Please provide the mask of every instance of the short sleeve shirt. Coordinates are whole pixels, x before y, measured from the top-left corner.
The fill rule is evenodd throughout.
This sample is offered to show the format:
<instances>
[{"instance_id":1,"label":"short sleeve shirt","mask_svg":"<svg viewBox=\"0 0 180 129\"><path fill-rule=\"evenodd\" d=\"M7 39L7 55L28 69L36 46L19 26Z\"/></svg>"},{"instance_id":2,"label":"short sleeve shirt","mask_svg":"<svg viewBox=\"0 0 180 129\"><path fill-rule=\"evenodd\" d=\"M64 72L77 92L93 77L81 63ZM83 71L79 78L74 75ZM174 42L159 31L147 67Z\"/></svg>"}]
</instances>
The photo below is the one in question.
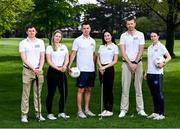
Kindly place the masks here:
<instances>
[{"instance_id":1,"label":"short sleeve shirt","mask_svg":"<svg viewBox=\"0 0 180 129\"><path fill-rule=\"evenodd\" d=\"M130 61L135 61L136 58L138 54L139 50L139 45L143 45L145 44L145 40L144 35L142 32L136 30L134 35L130 35L128 32L123 33L120 38L120 46L121 44L125 46L125 51Z\"/></svg>"},{"instance_id":2,"label":"short sleeve shirt","mask_svg":"<svg viewBox=\"0 0 180 129\"><path fill-rule=\"evenodd\" d=\"M39 67L40 61L40 54L41 52L45 52L45 48L44 41L40 39L36 38L34 39L36 40L32 41L28 38L27 38L23 40L22 40L19 45L19 52L22 53L20 52L25 52L25 53L27 57L27 59L34 68L35 68ZM23 65L25 65L24 63Z\"/></svg>"},{"instance_id":3,"label":"short sleeve shirt","mask_svg":"<svg viewBox=\"0 0 180 129\"><path fill-rule=\"evenodd\" d=\"M94 62L94 58L93 56L95 51L96 45L95 40L93 38L89 37L87 38L82 35L80 36L74 40L72 48L72 50L77 51L77 56L76 60L77 66L78 67L80 71L89 72L94 72L95 70Z\"/></svg>"},{"instance_id":4,"label":"short sleeve shirt","mask_svg":"<svg viewBox=\"0 0 180 129\"><path fill-rule=\"evenodd\" d=\"M159 42L158 43L154 45L150 45L148 48L147 54L148 58L148 62L147 73L152 74L163 74L163 68L160 69L155 66L154 62L157 57L163 57L168 51L164 45Z\"/></svg>"},{"instance_id":5,"label":"short sleeve shirt","mask_svg":"<svg viewBox=\"0 0 180 129\"><path fill-rule=\"evenodd\" d=\"M116 45L113 43L106 45L101 45L98 51L100 59L101 64L108 64L112 62L114 58L115 55L120 53L119 52L117 45Z\"/></svg>"},{"instance_id":6,"label":"short sleeve shirt","mask_svg":"<svg viewBox=\"0 0 180 129\"><path fill-rule=\"evenodd\" d=\"M60 45L57 49L58 50L54 51L51 45L47 46L46 50L46 54L49 54L51 57L53 63L57 66L63 66L66 54L68 54L68 50L66 46L67 45L61 44Z\"/></svg>"}]
</instances>

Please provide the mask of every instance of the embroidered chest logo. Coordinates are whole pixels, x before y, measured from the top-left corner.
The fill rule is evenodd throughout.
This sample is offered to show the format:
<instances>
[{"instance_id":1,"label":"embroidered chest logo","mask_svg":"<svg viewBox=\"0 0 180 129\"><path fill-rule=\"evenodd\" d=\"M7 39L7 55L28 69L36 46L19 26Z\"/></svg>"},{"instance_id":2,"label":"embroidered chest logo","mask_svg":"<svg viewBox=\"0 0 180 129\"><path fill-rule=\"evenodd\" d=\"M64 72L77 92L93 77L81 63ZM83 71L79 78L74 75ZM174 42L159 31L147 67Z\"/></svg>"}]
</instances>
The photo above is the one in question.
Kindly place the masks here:
<instances>
[{"instance_id":1,"label":"embroidered chest logo","mask_svg":"<svg viewBox=\"0 0 180 129\"><path fill-rule=\"evenodd\" d=\"M60 51L64 51L63 47L62 49L61 47Z\"/></svg>"},{"instance_id":2,"label":"embroidered chest logo","mask_svg":"<svg viewBox=\"0 0 180 129\"><path fill-rule=\"evenodd\" d=\"M154 52L158 52L158 49L154 49Z\"/></svg>"},{"instance_id":3,"label":"embroidered chest logo","mask_svg":"<svg viewBox=\"0 0 180 129\"><path fill-rule=\"evenodd\" d=\"M36 43L35 48L40 48L40 46L41 45L37 44Z\"/></svg>"},{"instance_id":4,"label":"embroidered chest logo","mask_svg":"<svg viewBox=\"0 0 180 129\"><path fill-rule=\"evenodd\" d=\"M89 44L94 47L94 44L93 43Z\"/></svg>"},{"instance_id":5,"label":"embroidered chest logo","mask_svg":"<svg viewBox=\"0 0 180 129\"><path fill-rule=\"evenodd\" d=\"M109 51L113 49L109 47L109 48L106 49L109 50Z\"/></svg>"},{"instance_id":6,"label":"embroidered chest logo","mask_svg":"<svg viewBox=\"0 0 180 129\"><path fill-rule=\"evenodd\" d=\"M138 37L133 37L133 40L138 40Z\"/></svg>"}]
</instances>

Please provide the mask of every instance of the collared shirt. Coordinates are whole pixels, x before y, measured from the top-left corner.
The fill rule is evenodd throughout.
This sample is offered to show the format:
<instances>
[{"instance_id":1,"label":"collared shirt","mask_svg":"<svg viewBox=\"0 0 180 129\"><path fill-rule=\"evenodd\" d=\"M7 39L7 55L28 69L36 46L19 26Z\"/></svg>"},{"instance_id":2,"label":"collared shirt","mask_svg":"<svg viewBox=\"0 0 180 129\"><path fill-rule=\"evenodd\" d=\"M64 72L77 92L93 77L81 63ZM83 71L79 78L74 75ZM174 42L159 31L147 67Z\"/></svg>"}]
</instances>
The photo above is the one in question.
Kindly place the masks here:
<instances>
[{"instance_id":1,"label":"collared shirt","mask_svg":"<svg viewBox=\"0 0 180 129\"><path fill-rule=\"evenodd\" d=\"M140 45L144 45L145 43L144 34L141 32L136 30L134 34L134 35L129 34L128 31L127 31L121 35L120 40L120 44L124 45L125 47L125 51L130 61L134 61L135 60L137 56L139 51L139 47Z\"/></svg>"},{"instance_id":2,"label":"collared shirt","mask_svg":"<svg viewBox=\"0 0 180 129\"><path fill-rule=\"evenodd\" d=\"M65 59L66 54L68 54L68 50L66 46L67 45L61 44L60 44L57 49L58 50L54 51L51 45L47 46L46 50L46 54L47 54L51 55L51 59L53 63L57 66L63 66Z\"/></svg>"},{"instance_id":3,"label":"collared shirt","mask_svg":"<svg viewBox=\"0 0 180 129\"><path fill-rule=\"evenodd\" d=\"M93 55L95 51L95 48L96 44L94 39L90 37L87 38L82 35L80 36L74 40L72 48L72 50L77 51L77 56L76 60L77 66L78 67L80 71L91 72L95 71L94 60Z\"/></svg>"},{"instance_id":4,"label":"collared shirt","mask_svg":"<svg viewBox=\"0 0 180 129\"><path fill-rule=\"evenodd\" d=\"M27 59L34 68L35 68L39 67L40 61L40 54L41 52L45 52L45 48L44 41L40 39L36 38L33 41L28 38L27 38L23 40L22 40L19 45L19 52L25 52ZM24 64L23 64L23 65L27 66Z\"/></svg>"},{"instance_id":5,"label":"collared shirt","mask_svg":"<svg viewBox=\"0 0 180 129\"><path fill-rule=\"evenodd\" d=\"M154 45L153 44L148 47L147 55L148 57L148 62L147 66L148 65L147 69L147 73L152 74L163 74L163 68L160 69L156 67L154 62L157 57L163 57L168 51L164 45L159 42Z\"/></svg>"},{"instance_id":6,"label":"collared shirt","mask_svg":"<svg viewBox=\"0 0 180 129\"><path fill-rule=\"evenodd\" d=\"M115 43L109 43L111 44L106 45L108 44L102 45L100 45L100 47L98 51L100 58L101 65L102 64L108 64L112 62L114 58L115 55L120 53L119 52L117 45L113 44Z\"/></svg>"}]
</instances>

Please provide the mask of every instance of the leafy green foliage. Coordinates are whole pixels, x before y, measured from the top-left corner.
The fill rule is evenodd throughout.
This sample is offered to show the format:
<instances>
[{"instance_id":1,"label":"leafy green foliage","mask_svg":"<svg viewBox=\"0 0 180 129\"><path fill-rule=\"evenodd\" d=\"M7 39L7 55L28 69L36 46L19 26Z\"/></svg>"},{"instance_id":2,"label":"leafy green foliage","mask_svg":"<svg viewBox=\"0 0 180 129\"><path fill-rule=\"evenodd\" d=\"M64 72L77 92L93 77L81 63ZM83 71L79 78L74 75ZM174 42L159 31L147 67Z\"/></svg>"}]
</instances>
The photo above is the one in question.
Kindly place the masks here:
<instances>
[{"instance_id":1,"label":"leafy green foliage","mask_svg":"<svg viewBox=\"0 0 180 129\"><path fill-rule=\"evenodd\" d=\"M166 46L171 56L173 57L175 56L174 51L174 41L175 29L179 27L180 25L180 1L178 0L128 0L129 3L134 4L135 4L148 7L150 9L166 23L167 28L166 33L167 33L166 40Z\"/></svg>"},{"instance_id":2,"label":"leafy green foliage","mask_svg":"<svg viewBox=\"0 0 180 129\"><path fill-rule=\"evenodd\" d=\"M46 38L50 39L52 31L55 29L70 26L76 26L80 23L76 21L75 21L74 17L78 14L94 6L90 5L79 5L77 0L34 0L35 6L32 14L32 18L33 18L31 22L38 26L41 32L44 32Z\"/></svg>"},{"instance_id":3,"label":"leafy green foliage","mask_svg":"<svg viewBox=\"0 0 180 129\"><path fill-rule=\"evenodd\" d=\"M0 13L1 11L0 16L0 35L4 33L5 31L10 30L11 30L14 24L17 20L20 13L21 14L23 12L27 12L32 10L33 8L32 9L33 5L33 2L30 0L0 0Z\"/></svg>"}]
</instances>

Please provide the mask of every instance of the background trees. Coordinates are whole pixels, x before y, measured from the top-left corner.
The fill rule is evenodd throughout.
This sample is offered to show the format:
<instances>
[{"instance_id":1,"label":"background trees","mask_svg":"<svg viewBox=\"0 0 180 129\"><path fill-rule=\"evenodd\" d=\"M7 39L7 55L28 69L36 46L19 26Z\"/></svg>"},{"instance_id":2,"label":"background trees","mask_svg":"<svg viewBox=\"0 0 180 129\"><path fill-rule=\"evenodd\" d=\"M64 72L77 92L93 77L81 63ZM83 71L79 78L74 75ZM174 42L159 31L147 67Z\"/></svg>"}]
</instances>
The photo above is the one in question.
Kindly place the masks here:
<instances>
[{"instance_id":1,"label":"background trees","mask_svg":"<svg viewBox=\"0 0 180 129\"><path fill-rule=\"evenodd\" d=\"M34 5L32 1L30 0L0 0L0 35L7 31L8 30L10 31L18 20L18 16L23 12L27 12L32 10L33 9L33 5Z\"/></svg>"},{"instance_id":2,"label":"background trees","mask_svg":"<svg viewBox=\"0 0 180 129\"><path fill-rule=\"evenodd\" d=\"M82 16L84 16L84 20L87 20L91 23L94 33L99 33L98 37L100 37L102 30L107 29L113 31L117 35L123 32L124 28L123 23L125 18L131 15L136 15L138 24L137 26L140 30L144 32L155 30L166 31L166 46L172 56L175 56L174 51L174 44L175 32L180 26L180 0L99 0L97 5L89 4L91 5L82 5L78 4L78 0L0 0L0 35L8 31L11 34L14 28L16 31L16 37L20 31L20 36L22 36L22 32L24 32L24 26L31 23L37 26L39 31L41 32L41 36L50 39L52 31L57 28L70 27L72 28L75 27L77 28L82 19Z\"/></svg>"},{"instance_id":3,"label":"background trees","mask_svg":"<svg viewBox=\"0 0 180 129\"><path fill-rule=\"evenodd\" d=\"M134 4L134 3L138 5L147 7L152 11L160 18L166 23L166 46L171 56L173 57L175 56L174 51L174 43L175 31L180 25L180 0L128 0L128 2Z\"/></svg>"},{"instance_id":4,"label":"background trees","mask_svg":"<svg viewBox=\"0 0 180 129\"><path fill-rule=\"evenodd\" d=\"M149 10L147 8L143 7L143 8L137 5L135 6L131 6L126 2L121 1L123 0L97 0L98 4L98 6L92 10L88 10L84 15L85 20L87 20L91 23L93 30L97 32L101 32L104 30L108 30L112 31L116 34L119 35L125 29L123 25L124 25L124 22L125 18L131 15L136 15L137 17L144 16L149 16L150 14Z\"/></svg>"}]
</instances>

